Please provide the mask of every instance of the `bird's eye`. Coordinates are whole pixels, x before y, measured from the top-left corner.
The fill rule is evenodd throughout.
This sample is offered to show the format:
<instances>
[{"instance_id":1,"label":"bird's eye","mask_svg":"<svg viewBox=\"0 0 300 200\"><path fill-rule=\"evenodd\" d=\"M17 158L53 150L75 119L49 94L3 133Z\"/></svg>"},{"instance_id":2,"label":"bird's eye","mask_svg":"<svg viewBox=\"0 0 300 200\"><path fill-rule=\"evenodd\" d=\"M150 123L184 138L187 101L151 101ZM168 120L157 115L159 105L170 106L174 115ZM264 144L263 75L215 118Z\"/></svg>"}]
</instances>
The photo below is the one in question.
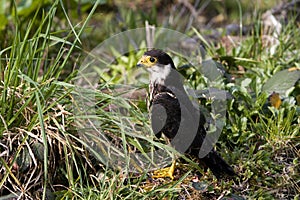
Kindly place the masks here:
<instances>
[{"instance_id":1,"label":"bird's eye","mask_svg":"<svg viewBox=\"0 0 300 200\"><path fill-rule=\"evenodd\" d=\"M151 57L149 58L150 62L153 62L151 63L155 62L156 59L154 57Z\"/></svg>"}]
</instances>

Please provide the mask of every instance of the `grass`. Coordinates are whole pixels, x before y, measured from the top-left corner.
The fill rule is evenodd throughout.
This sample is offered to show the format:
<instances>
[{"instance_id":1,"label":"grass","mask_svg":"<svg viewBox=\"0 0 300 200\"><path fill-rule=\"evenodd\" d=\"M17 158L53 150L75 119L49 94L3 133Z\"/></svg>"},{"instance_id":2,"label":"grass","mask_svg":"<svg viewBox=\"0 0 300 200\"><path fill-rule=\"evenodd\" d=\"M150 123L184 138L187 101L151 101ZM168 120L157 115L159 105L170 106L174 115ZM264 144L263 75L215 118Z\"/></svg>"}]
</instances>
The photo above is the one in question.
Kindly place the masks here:
<instances>
[{"instance_id":1,"label":"grass","mask_svg":"<svg viewBox=\"0 0 300 200\"><path fill-rule=\"evenodd\" d=\"M296 68L291 73L295 74L299 73L299 30L293 22L284 26L278 39L279 43L272 53L268 50L273 46L266 46L259 17L257 17L253 32L228 51L222 43L212 45L195 29L189 28L187 32L205 41L208 54L216 61L222 63L228 76L214 84L232 95L227 102L227 111L226 124L216 146L222 155L234 168L240 176L240 180L216 180L210 171L203 174L199 181L193 179L197 169L197 163L184 157L178 160L178 169L175 180L163 179L151 179L146 172L148 166L136 167L141 171L133 173L129 171L129 157L134 155L131 151L139 152L142 157L151 161L151 151L164 148L169 155L177 153L163 141L157 141L151 134L144 93L139 98L129 99L126 93L146 90L145 77L133 69L134 64L144 51L135 52L129 49L127 55L119 55L118 51L114 50L116 61L110 65L109 71L105 73L97 69L102 78L96 90L84 90L85 96L78 86L78 69L87 53L84 47L103 40L96 37L91 41L94 34L89 25L95 22L95 12L106 10L101 4L82 4L80 16L82 20L78 22L70 16L74 15L74 8L66 6L65 2L57 0L53 3L45 2L39 5L32 4L33 8L16 14L18 5L13 1L9 8L13 11L7 18L6 34L1 43L0 58L0 99L1 103L0 112L0 198L17 197L29 199L200 199L232 198L237 199L299 199L300 188L299 163L300 136L299 81L295 81L288 71L281 77L277 73L287 69ZM182 68L180 72L186 77L186 82L197 90L208 87L207 79L194 68ZM135 21L133 13L128 15L121 9L121 16L126 19L120 27L138 27L142 21ZM273 87L277 89L282 99L282 105L274 107L269 100ZM154 8L149 15L137 12L137 19L150 19L157 23L158 13ZM108 156L115 158L109 166L102 154L108 154L110 141L115 144ZM97 101L88 115L82 112L81 107L89 105L84 103ZM186 63L179 55L171 53L178 66ZM124 90L119 90L123 83L136 82L135 86ZM93 119L102 122L96 127L85 126ZM215 100L207 98L202 104L209 108ZM104 24L109 30L118 32L119 28ZM78 105L78 96L84 100ZM101 137L104 132L109 141ZM94 147L88 141L94 141Z\"/></svg>"}]
</instances>

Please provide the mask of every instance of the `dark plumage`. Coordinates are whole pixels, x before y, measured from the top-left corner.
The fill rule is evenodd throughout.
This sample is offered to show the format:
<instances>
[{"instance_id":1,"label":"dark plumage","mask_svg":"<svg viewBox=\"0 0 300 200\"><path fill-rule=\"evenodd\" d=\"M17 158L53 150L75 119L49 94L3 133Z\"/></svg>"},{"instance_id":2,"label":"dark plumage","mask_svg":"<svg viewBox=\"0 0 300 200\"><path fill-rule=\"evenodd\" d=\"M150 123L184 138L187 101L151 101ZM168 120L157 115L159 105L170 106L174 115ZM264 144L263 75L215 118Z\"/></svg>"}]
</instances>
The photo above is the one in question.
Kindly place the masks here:
<instances>
[{"instance_id":1,"label":"dark plumage","mask_svg":"<svg viewBox=\"0 0 300 200\"><path fill-rule=\"evenodd\" d=\"M149 95L150 101L149 108L151 112L151 122L152 128L157 137L160 137L162 133L169 138L172 144L177 150L182 151L187 154L200 159L200 161L210 168L214 175L218 178L222 177L224 175L236 175L234 171L221 157L216 151L212 150L203 158L199 158L199 152L205 137L206 133L204 126L205 122L204 116L200 112L191 102L183 87L183 83L180 75L175 69L174 63L169 55L160 50L151 50L144 53L144 55L138 63L138 66L144 66L150 73ZM189 146L185 148L183 144L188 144Z\"/></svg>"}]
</instances>

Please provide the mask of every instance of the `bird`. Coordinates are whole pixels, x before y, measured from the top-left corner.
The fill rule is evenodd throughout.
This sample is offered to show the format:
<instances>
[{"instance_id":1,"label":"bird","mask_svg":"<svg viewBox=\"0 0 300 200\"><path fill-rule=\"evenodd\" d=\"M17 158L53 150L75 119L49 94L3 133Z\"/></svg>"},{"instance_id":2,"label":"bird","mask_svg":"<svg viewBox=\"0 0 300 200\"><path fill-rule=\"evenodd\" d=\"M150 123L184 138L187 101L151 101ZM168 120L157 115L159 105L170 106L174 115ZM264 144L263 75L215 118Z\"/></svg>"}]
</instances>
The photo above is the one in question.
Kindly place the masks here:
<instances>
[{"instance_id":1,"label":"bird","mask_svg":"<svg viewBox=\"0 0 300 200\"><path fill-rule=\"evenodd\" d=\"M152 49L145 52L136 65L139 67L144 67L149 73L149 92L148 107L150 114L152 129L158 139L164 134L168 138L175 149L193 158L197 158L199 161L199 165L204 165L210 169L217 179L219 179L225 176L235 176L236 174L232 167L222 158L218 152L213 149L208 152L204 157L199 158L201 147L206 136L206 130L204 126L206 122L203 113L199 110L195 104L191 102L189 97L184 88L183 79L179 72L177 70L171 57L165 52L159 49ZM174 162L171 167L172 171L168 172L169 176L173 179Z\"/></svg>"}]
</instances>

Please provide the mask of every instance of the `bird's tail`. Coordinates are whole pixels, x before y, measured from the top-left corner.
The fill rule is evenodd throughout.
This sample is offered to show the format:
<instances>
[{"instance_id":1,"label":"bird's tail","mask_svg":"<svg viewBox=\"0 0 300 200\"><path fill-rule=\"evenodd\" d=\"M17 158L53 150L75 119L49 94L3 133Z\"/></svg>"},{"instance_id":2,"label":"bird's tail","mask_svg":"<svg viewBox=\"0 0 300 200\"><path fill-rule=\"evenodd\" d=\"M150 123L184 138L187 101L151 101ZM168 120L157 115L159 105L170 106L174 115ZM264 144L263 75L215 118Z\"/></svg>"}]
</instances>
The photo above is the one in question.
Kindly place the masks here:
<instances>
[{"instance_id":1,"label":"bird's tail","mask_svg":"<svg viewBox=\"0 0 300 200\"><path fill-rule=\"evenodd\" d=\"M236 174L231 166L228 164L226 162L217 152L212 150L208 155L201 159L205 164L213 173L218 179L225 176L235 176Z\"/></svg>"}]
</instances>

